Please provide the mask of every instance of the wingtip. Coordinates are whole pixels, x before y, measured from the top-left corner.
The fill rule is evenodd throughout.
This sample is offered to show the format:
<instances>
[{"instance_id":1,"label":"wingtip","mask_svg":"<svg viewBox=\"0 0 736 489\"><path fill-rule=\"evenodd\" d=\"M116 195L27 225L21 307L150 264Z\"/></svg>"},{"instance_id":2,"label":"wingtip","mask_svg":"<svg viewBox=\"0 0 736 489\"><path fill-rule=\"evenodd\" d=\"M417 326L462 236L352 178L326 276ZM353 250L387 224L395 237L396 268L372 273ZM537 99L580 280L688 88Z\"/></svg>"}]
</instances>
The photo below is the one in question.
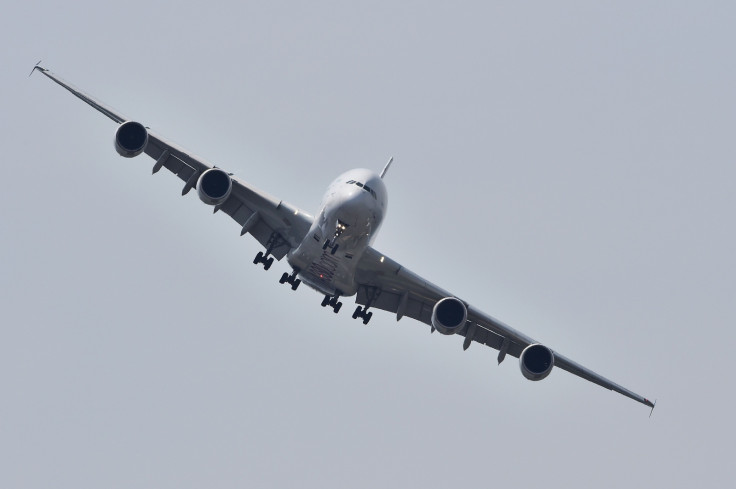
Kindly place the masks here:
<instances>
[{"instance_id":1,"label":"wingtip","mask_svg":"<svg viewBox=\"0 0 736 489\"><path fill-rule=\"evenodd\" d=\"M47 70L41 66L40 65L42 61L43 60L39 60L34 66L29 75L29 77L37 70L42 71L42 72Z\"/></svg>"},{"instance_id":2,"label":"wingtip","mask_svg":"<svg viewBox=\"0 0 736 489\"><path fill-rule=\"evenodd\" d=\"M657 400L655 399L654 403L653 403L647 399L644 399L647 401L647 405L651 407L650 413L649 417L651 418L653 411L656 406Z\"/></svg>"}]
</instances>

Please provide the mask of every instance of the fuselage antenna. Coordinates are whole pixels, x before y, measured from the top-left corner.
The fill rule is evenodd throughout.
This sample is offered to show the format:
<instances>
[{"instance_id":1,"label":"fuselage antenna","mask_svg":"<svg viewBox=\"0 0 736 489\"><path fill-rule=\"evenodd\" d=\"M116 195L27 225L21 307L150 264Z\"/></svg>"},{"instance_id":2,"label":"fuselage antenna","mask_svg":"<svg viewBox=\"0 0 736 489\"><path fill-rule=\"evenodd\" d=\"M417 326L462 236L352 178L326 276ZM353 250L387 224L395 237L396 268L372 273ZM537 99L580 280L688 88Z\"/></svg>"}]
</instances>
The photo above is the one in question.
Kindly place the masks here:
<instances>
[{"instance_id":1,"label":"fuselage antenna","mask_svg":"<svg viewBox=\"0 0 736 489\"><path fill-rule=\"evenodd\" d=\"M392 163L394 158L393 159L393 155L388 161L384 168L383 169L380 174L380 178L382 178L383 179Z\"/></svg>"}]
</instances>

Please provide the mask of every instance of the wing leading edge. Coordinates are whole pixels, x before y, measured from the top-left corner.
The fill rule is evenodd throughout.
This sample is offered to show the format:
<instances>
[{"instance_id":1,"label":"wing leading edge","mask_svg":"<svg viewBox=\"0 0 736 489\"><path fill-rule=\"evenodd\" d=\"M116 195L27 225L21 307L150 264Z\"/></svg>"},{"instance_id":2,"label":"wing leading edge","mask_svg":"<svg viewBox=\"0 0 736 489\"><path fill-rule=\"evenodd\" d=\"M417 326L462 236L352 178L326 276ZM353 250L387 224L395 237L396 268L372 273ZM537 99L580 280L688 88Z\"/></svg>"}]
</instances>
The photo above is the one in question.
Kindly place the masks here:
<instances>
[{"instance_id":1,"label":"wing leading edge","mask_svg":"<svg viewBox=\"0 0 736 489\"><path fill-rule=\"evenodd\" d=\"M396 313L398 320L405 316L409 316L432 327L432 312L436 303L442 299L455 296L419 276L372 248L369 248L359 263L356 279L360 285L356 301L360 304ZM499 364L508 355L518 358L526 347L538 342L498 320L465 303L467 308L467 323L457 333L465 337L463 346L466 350L472 342L483 344L499 351L498 360ZM586 368L554 351L554 365L573 374L653 408L654 404L646 398L631 391Z\"/></svg>"},{"instance_id":2,"label":"wing leading edge","mask_svg":"<svg viewBox=\"0 0 736 489\"><path fill-rule=\"evenodd\" d=\"M307 233L313 221L312 216L302 210L275 198L232 176L232 191L227 200L214 208L214 212L223 211L241 226L241 234L249 233L255 237L276 259L280 260L293 248L297 247ZM148 130L148 141L143 151L156 161L153 168L154 174L164 167L185 182L182 195L187 193L196 186L197 178L206 171L215 167L203 159L166 140L155 133ZM39 71L83 101L118 124L130 121L127 117L73 86L45 68L37 65L33 71Z\"/></svg>"}]
</instances>

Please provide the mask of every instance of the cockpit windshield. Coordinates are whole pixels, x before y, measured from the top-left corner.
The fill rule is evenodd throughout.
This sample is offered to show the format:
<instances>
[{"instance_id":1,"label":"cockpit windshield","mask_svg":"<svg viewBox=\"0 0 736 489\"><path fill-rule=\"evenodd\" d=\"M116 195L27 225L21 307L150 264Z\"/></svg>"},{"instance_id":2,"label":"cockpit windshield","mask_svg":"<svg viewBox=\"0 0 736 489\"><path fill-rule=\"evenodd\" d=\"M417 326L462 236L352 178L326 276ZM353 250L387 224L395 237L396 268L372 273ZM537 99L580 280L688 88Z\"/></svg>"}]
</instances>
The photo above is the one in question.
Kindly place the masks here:
<instances>
[{"instance_id":1,"label":"cockpit windshield","mask_svg":"<svg viewBox=\"0 0 736 489\"><path fill-rule=\"evenodd\" d=\"M346 184L356 185L372 195L374 197L373 198L377 200L377 196L374 190L362 183L355 180L349 180Z\"/></svg>"}]
</instances>

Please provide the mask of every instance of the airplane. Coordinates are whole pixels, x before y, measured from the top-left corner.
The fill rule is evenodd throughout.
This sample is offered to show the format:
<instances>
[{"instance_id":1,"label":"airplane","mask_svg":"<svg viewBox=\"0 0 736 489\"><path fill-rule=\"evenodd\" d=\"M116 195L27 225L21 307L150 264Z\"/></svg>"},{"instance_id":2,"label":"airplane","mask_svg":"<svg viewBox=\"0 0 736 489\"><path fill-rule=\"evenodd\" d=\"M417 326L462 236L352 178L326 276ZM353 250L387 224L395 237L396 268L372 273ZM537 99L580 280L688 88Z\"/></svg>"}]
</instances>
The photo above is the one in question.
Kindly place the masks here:
<instances>
[{"instance_id":1,"label":"airplane","mask_svg":"<svg viewBox=\"0 0 736 489\"><path fill-rule=\"evenodd\" d=\"M384 179L394 158L391 158L380 173L365 169L354 169L341 174L329 186L316 216L272 196L163 138L139 122L130 119L76 88L39 64L30 73L40 72L119 125L114 136L114 148L122 157L131 158L144 153L154 160L153 175L164 167L184 182L182 196L194 189L202 202L231 217L240 227L240 235L250 234L265 248L252 261L268 270L275 260L285 259L293 272L283 272L279 282L296 290L303 282L323 296L321 305L339 313L343 298L355 296L357 306L351 316L367 325L376 309L394 313L397 321L409 317L424 323L441 334L462 336L464 351L474 342L498 350L498 365L509 355L518 358L522 375L533 382L545 379L555 366L603 387L621 394L647 406L653 411L655 403L607 379L481 311L460 298L413 273L372 246L387 212L387 191Z\"/></svg>"}]
</instances>

